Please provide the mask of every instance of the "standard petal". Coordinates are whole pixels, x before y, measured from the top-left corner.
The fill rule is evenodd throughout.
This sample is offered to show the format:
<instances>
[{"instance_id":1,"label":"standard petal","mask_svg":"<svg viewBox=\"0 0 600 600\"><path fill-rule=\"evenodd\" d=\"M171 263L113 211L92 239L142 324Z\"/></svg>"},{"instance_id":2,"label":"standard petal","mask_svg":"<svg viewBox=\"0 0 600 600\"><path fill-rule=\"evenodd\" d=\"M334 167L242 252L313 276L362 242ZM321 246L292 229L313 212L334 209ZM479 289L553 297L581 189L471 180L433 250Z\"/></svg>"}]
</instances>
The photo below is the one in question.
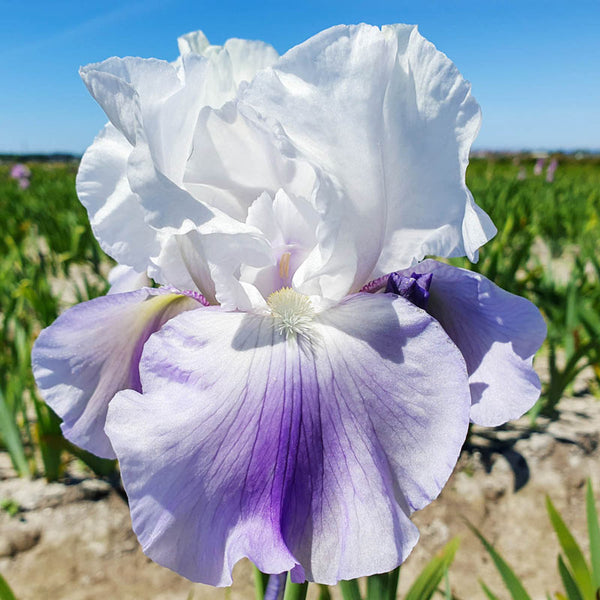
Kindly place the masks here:
<instances>
[{"instance_id":1,"label":"standard petal","mask_svg":"<svg viewBox=\"0 0 600 600\"><path fill-rule=\"evenodd\" d=\"M138 121L143 120L144 116L151 115L157 111L165 100L182 86L174 66L167 62L155 59L145 59L132 57L120 58L113 57L99 63L94 63L81 68L80 74L87 88L116 128L134 145L136 140L136 126Z\"/></svg>"},{"instance_id":2,"label":"standard petal","mask_svg":"<svg viewBox=\"0 0 600 600\"><path fill-rule=\"evenodd\" d=\"M76 180L77 192L80 200L87 209L92 229L103 250L118 262L130 265L140 272L145 271L148 264L148 258L158 253L159 247L155 231L145 223L145 213L139 202L139 197L131 190L127 177L127 163L132 147L123 135L111 124L107 124L87 150L82 158Z\"/></svg>"},{"instance_id":3,"label":"standard petal","mask_svg":"<svg viewBox=\"0 0 600 600\"><path fill-rule=\"evenodd\" d=\"M439 321L464 356L468 369L472 399L471 418L475 423L485 426L496 426L519 417L534 405L540 395L540 381L532 366L533 357L546 337L546 325L538 309L526 299L506 292L478 273L454 267L432 260L427 260L404 272L432 273L429 302L426 310Z\"/></svg>"},{"instance_id":4,"label":"standard petal","mask_svg":"<svg viewBox=\"0 0 600 600\"><path fill-rule=\"evenodd\" d=\"M325 222L318 235L327 263L306 274L305 293L320 293L333 298L358 289L371 278L411 264L429 254L475 256L477 248L496 232L490 220L480 209L476 209L464 181L469 149L479 127L479 107L470 94L470 88L449 59L418 34L415 27L397 26L382 29L363 25L332 27L289 51L271 68L260 71L241 95L241 101L279 122L296 148L338 185L320 189ZM324 272L334 273L353 262L345 287L333 278L325 287L319 280ZM312 276L314 289L308 287Z\"/></svg>"},{"instance_id":5,"label":"standard petal","mask_svg":"<svg viewBox=\"0 0 600 600\"><path fill-rule=\"evenodd\" d=\"M108 411L107 432L118 456L131 507L133 526L148 556L191 579L215 585L230 585L233 565L246 555L264 572L275 573L293 569L292 577L327 583L390 570L405 559L419 536L408 515L435 498L451 473L467 431L470 402L465 364L458 350L434 319L402 298L386 295L358 294L315 318L310 342L286 340L275 330L272 317L226 312L213 308L178 315L151 337L144 350L141 364L142 394L127 390L116 395Z\"/></svg>"},{"instance_id":6,"label":"standard petal","mask_svg":"<svg viewBox=\"0 0 600 600\"><path fill-rule=\"evenodd\" d=\"M162 289L146 288L138 291L101 297L72 307L60 316L55 323L41 332L35 343L32 354L33 373L43 397L53 410L63 419L62 428L65 437L81 447L102 457L114 458L114 452L104 432L104 426L108 404L117 391L128 388L140 389L139 362L144 344L150 335L159 329L167 320L181 312L202 306L197 300Z\"/></svg>"}]
</instances>

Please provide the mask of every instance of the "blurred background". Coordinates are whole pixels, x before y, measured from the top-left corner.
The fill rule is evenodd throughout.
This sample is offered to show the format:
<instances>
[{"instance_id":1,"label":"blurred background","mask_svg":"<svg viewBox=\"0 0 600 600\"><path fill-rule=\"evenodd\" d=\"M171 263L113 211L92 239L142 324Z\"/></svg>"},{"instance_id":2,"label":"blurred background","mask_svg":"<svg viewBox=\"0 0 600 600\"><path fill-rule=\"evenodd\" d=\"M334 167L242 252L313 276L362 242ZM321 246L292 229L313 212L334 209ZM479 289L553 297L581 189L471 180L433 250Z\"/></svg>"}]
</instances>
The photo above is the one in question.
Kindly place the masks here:
<instances>
[{"instance_id":1,"label":"blurred background","mask_svg":"<svg viewBox=\"0 0 600 600\"><path fill-rule=\"evenodd\" d=\"M600 73L600 2L535 1L369 2L192 2L183 0L0 2L0 600L55 599L244 599L254 597L249 564L239 565L232 590L217 590L193 584L144 558L132 530L117 465L86 453L63 440L57 418L41 400L31 376L30 351L37 334L69 306L106 293L112 260L102 252L91 232L85 210L77 200L74 183L80 157L106 120L78 77L79 66L115 55L176 59L178 36L201 28L214 45L233 37L265 40L281 53L323 29L339 23L417 23L422 34L449 56L469 81L483 112L483 125L472 154L466 180L475 198L498 226L498 235L481 250L478 264L455 258L453 264L479 271L503 288L533 300L548 322L548 338L534 362L543 384L542 398L530 413L516 422L494 430L472 428L456 471L439 499L414 517L422 532L422 540L401 571L402 598L433 556L439 577L430 594L451 599L491 598L478 583L481 578L501 596L508 577L494 554L463 521L466 516L506 559L531 595L509 586L510 598L594 598L593 581L600 587L600 534L591 526L600 488ZM549 493L581 548L581 559L565 534L543 505ZM327 599L326 590L314 588L311 598ZM563 567L557 566L557 553L563 552ZM409 598L430 598L421 592Z\"/></svg>"},{"instance_id":2,"label":"blurred background","mask_svg":"<svg viewBox=\"0 0 600 600\"><path fill-rule=\"evenodd\" d=\"M0 1L0 153L65 152L81 154L104 122L103 114L90 98L78 76L78 66L116 56L156 57L171 61L177 57L176 37L201 28L213 44L220 44L231 37L265 40L281 53L331 25L364 22L376 25L401 22L419 25L421 33L454 61L463 75L473 83L473 92L483 109L483 126L475 148L499 150L545 149L568 150L600 148L600 35L600 4L596 0L567 2L559 1L470 0L411 2L403 0L279 2L274 0L205 2L185 0L142 0L125 2L112 0L77 2L70 0L14 2Z\"/></svg>"}]
</instances>

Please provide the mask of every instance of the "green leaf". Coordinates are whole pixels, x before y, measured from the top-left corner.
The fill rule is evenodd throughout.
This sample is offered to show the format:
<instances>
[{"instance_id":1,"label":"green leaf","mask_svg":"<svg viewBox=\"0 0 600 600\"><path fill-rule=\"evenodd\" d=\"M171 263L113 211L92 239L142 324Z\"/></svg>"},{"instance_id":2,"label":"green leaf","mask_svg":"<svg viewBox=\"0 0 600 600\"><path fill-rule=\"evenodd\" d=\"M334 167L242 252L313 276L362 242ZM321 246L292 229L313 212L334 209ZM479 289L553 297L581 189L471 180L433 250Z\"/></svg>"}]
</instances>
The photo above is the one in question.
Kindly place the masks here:
<instances>
[{"instance_id":1,"label":"green leaf","mask_svg":"<svg viewBox=\"0 0 600 600\"><path fill-rule=\"evenodd\" d=\"M358 584L358 580L355 579L351 580L343 580L338 583L342 596L344 600L362 600L361 597Z\"/></svg>"},{"instance_id":2,"label":"green leaf","mask_svg":"<svg viewBox=\"0 0 600 600\"><path fill-rule=\"evenodd\" d=\"M501 556L495 549L473 525L467 521L467 525L471 530L479 539L492 559L504 582L511 596L512 600L532 600L523 586L521 582L509 565L504 560Z\"/></svg>"},{"instance_id":3,"label":"green leaf","mask_svg":"<svg viewBox=\"0 0 600 600\"><path fill-rule=\"evenodd\" d=\"M562 549L571 567L574 579L583 597L592 599L594 595L593 583L589 569L582 552L575 539L567 527L562 518L555 508L548 495L546 498L546 506L553 527L555 531Z\"/></svg>"},{"instance_id":4,"label":"green leaf","mask_svg":"<svg viewBox=\"0 0 600 600\"><path fill-rule=\"evenodd\" d=\"M594 585L597 590L600 589L600 529L597 510L596 509L593 491L591 482L588 478L586 493L586 507L588 530L590 546L590 555L593 574Z\"/></svg>"},{"instance_id":5,"label":"green leaf","mask_svg":"<svg viewBox=\"0 0 600 600\"><path fill-rule=\"evenodd\" d=\"M405 600L429 600L435 592L447 569L452 562L460 542L458 538L453 538L423 569L407 593Z\"/></svg>"},{"instance_id":6,"label":"green leaf","mask_svg":"<svg viewBox=\"0 0 600 600\"><path fill-rule=\"evenodd\" d=\"M564 562L560 554L558 557L558 568L565 590L567 594L568 600L584 600L579 588L570 572Z\"/></svg>"},{"instance_id":7,"label":"green leaf","mask_svg":"<svg viewBox=\"0 0 600 600\"><path fill-rule=\"evenodd\" d=\"M8 451L12 462L18 474L22 477L29 477L31 474L23 446L21 440L19 430L15 421L12 413L5 401L1 391L0 392L0 433Z\"/></svg>"},{"instance_id":8,"label":"green leaf","mask_svg":"<svg viewBox=\"0 0 600 600\"><path fill-rule=\"evenodd\" d=\"M10 587L6 581L0 573L0 600L16 600L16 598Z\"/></svg>"}]
</instances>

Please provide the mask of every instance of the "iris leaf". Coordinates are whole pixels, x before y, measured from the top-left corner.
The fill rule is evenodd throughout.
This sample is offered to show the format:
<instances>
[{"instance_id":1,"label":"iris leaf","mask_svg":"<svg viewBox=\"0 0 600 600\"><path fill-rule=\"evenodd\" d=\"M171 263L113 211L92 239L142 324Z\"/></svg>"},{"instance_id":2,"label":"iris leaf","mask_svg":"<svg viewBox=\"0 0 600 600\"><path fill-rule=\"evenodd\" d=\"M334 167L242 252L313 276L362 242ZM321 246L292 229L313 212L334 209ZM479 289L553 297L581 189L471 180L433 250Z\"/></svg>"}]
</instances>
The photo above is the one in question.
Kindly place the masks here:
<instances>
[{"instance_id":1,"label":"iris leaf","mask_svg":"<svg viewBox=\"0 0 600 600\"><path fill-rule=\"evenodd\" d=\"M594 587L598 590L600 589L600 529L597 510L596 509L591 481L588 478L586 494L586 508L590 548L590 555L593 574Z\"/></svg>"},{"instance_id":2,"label":"iris leaf","mask_svg":"<svg viewBox=\"0 0 600 600\"><path fill-rule=\"evenodd\" d=\"M579 546L560 515L555 508L549 497L546 497L546 506L553 527L555 531L562 549L572 569L574 581L576 582L580 592L584 598L594 598L594 593L592 579L589 569L582 552Z\"/></svg>"},{"instance_id":3,"label":"iris leaf","mask_svg":"<svg viewBox=\"0 0 600 600\"><path fill-rule=\"evenodd\" d=\"M532 600L523 586L520 580L511 568L495 549L485 538L471 523L467 521L467 525L471 530L479 539L492 559L504 582L511 596L512 600Z\"/></svg>"},{"instance_id":4,"label":"iris leaf","mask_svg":"<svg viewBox=\"0 0 600 600\"><path fill-rule=\"evenodd\" d=\"M16 471L22 477L27 477L31 474L18 428L11 412L0 390L0 434L5 445L8 450L11 460Z\"/></svg>"},{"instance_id":5,"label":"iris leaf","mask_svg":"<svg viewBox=\"0 0 600 600\"><path fill-rule=\"evenodd\" d=\"M16 597L8 584L0 573L0 600L16 600Z\"/></svg>"},{"instance_id":6,"label":"iris leaf","mask_svg":"<svg viewBox=\"0 0 600 600\"><path fill-rule=\"evenodd\" d=\"M558 561L558 568L565 590L567 594L568 600L584 600L579 588L571 573L565 564L561 556L559 554Z\"/></svg>"},{"instance_id":7,"label":"iris leaf","mask_svg":"<svg viewBox=\"0 0 600 600\"><path fill-rule=\"evenodd\" d=\"M484 592L488 599L489 600L500 600L498 596L497 596L488 588L484 582L480 580L479 582Z\"/></svg>"},{"instance_id":8,"label":"iris leaf","mask_svg":"<svg viewBox=\"0 0 600 600\"><path fill-rule=\"evenodd\" d=\"M447 569L452 562L459 545L459 538L453 538L424 568L411 587L406 595L405 600L427 600L432 597L435 592Z\"/></svg>"}]
</instances>

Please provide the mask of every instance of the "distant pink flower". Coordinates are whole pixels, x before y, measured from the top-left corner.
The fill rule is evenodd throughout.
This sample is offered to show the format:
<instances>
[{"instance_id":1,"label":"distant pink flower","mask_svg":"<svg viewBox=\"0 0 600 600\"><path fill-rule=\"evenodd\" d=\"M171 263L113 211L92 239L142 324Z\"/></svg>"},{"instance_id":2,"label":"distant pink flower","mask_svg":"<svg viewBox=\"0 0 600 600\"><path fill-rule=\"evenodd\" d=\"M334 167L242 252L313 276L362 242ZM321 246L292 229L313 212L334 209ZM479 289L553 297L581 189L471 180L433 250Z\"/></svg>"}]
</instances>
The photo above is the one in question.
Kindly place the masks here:
<instances>
[{"instance_id":1,"label":"distant pink flower","mask_svg":"<svg viewBox=\"0 0 600 600\"><path fill-rule=\"evenodd\" d=\"M546 181L550 183L554 182L554 175L557 169L558 165L558 161L554 158L550 163L547 168L546 175Z\"/></svg>"},{"instance_id":2,"label":"distant pink flower","mask_svg":"<svg viewBox=\"0 0 600 600\"><path fill-rule=\"evenodd\" d=\"M542 157L536 161L533 171L534 175L538 176L542 174L543 168L545 161Z\"/></svg>"},{"instance_id":3,"label":"distant pink flower","mask_svg":"<svg viewBox=\"0 0 600 600\"><path fill-rule=\"evenodd\" d=\"M28 188L30 184L29 179L31 175L31 171L25 164L17 163L11 168L10 175L13 179L17 180L19 187L24 190Z\"/></svg>"},{"instance_id":4,"label":"distant pink flower","mask_svg":"<svg viewBox=\"0 0 600 600\"><path fill-rule=\"evenodd\" d=\"M30 169L25 165L20 163L16 163L11 169L10 176L15 179L27 179L30 177L31 173Z\"/></svg>"}]
</instances>

